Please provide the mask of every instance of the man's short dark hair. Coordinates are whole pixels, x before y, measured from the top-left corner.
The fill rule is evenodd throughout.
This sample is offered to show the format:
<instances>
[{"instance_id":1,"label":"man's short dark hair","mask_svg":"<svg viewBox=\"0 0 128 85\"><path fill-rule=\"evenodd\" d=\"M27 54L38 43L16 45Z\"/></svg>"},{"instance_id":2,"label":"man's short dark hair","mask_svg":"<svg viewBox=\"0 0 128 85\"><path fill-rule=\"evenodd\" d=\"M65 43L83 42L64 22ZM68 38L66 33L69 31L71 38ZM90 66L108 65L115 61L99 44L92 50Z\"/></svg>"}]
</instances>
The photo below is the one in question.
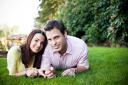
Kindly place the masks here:
<instances>
[{"instance_id":1,"label":"man's short dark hair","mask_svg":"<svg viewBox=\"0 0 128 85\"><path fill-rule=\"evenodd\" d=\"M44 28L45 31L49 31L55 28L59 30L62 34L65 34L66 28L63 23L62 21L56 20L49 20L46 24Z\"/></svg>"}]
</instances>

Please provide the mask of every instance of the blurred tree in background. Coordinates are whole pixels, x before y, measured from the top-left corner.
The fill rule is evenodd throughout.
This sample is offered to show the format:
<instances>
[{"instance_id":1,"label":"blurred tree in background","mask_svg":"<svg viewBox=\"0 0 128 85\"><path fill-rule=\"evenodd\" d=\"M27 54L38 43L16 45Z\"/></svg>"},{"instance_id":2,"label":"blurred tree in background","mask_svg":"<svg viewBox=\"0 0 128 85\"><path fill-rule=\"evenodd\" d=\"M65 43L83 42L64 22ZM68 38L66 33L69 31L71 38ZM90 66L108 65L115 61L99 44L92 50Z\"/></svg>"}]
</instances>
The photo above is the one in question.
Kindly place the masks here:
<instances>
[{"instance_id":1,"label":"blurred tree in background","mask_svg":"<svg viewBox=\"0 0 128 85\"><path fill-rule=\"evenodd\" d=\"M17 26L13 26L11 27L7 25L0 25L0 51L8 51L10 46L9 45L11 40L8 39L8 36L13 34L17 32L18 31L18 27Z\"/></svg>"},{"instance_id":2,"label":"blurred tree in background","mask_svg":"<svg viewBox=\"0 0 128 85\"><path fill-rule=\"evenodd\" d=\"M7 37L8 35L16 33L18 31L18 27L16 26L10 27L7 25L0 25L0 37Z\"/></svg>"},{"instance_id":3,"label":"blurred tree in background","mask_svg":"<svg viewBox=\"0 0 128 85\"><path fill-rule=\"evenodd\" d=\"M59 19L63 21L67 27L68 30L70 35L72 35L81 38L89 44L92 45L97 45L114 46L128 46L128 8L128 4L127 0L58 0L60 1L54 0L40 0L42 1L40 5L39 17L37 17L37 22L41 24L36 24L41 26L43 24L48 20L51 19Z\"/></svg>"},{"instance_id":4,"label":"blurred tree in background","mask_svg":"<svg viewBox=\"0 0 128 85\"><path fill-rule=\"evenodd\" d=\"M60 5L64 3L65 0L40 0L41 2L40 6L40 10L38 11L39 17L36 18L36 22L37 20L36 25L37 26L39 27L48 20L51 19L55 19L56 17L57 15L58 17L58 9Z\"/></svg>"}]
</instances>

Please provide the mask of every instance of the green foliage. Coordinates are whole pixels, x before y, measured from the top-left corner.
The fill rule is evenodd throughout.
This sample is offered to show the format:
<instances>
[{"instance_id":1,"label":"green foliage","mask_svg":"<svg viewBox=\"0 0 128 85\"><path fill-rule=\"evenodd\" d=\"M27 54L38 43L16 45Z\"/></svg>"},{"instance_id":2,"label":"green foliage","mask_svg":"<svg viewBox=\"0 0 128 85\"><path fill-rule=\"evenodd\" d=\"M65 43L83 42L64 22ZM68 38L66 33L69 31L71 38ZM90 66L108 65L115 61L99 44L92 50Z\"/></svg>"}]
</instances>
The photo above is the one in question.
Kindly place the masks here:
<instances>
[{"instance_id":1,"label":"green foliage","mask_svg":"<svg viewBox=\"0 0 128 85\"><path fill-rule=\"evenodd\" d=\"M128 13L127 8L128 10L128 4L127 0L42 0L42 2L40 6L42 10L40 11L39 12L39 17L37 18L37 22L43 23L50 19L59 19L63 21L67 27L69 34L83 39L88 43L99 44L103 43L107 43L110 46L117 45L115 44L122 46L128 46Z\"/></svg>"},{"instance_id":2,"label":"green foliage","mask_svg":"<svg viewBox=\"0 0 128 85\"><path fill-rule=\"evenodd\" d=\"M89 43L99 44L100 43L104 43L108 41L109 41L110 44L118 44L128 46L128 28L127 23L128 19L126 15L128 14L126 11L125 13L128 3L127 4L126 0L122 1L123 0L76 0L68 0L66 4L62 7L61 8L59 13L60 13L58 18L63 20L67 27L70 34L76 36L80 38L84 38L85 41Z\"/></svg>"},{"instance_id":3,"label":"green foliage","mask_svg":"<svg viewBox=\"0 0 128 85\"><path fill-rule=\"evenodd\" d=\"M31 78L23 77L25 76L19 77L9 76L8 74L7 67L6 58L0 58L0 85L128 85L128 80L127 82L128 74L128 49L126 48L103 48L97 47L99 48L89 48L89 59L90 67L89 71L77 74L76 75L75 77L64 77L58 76L57 78L49 79L45 79L42 77L35 78Z\"/></svg>"},{"instance_id":4,"label":"green foliage","mask_svg":"<svg viewBox=\"0 0 128 85\"><path fill-rule=\"evenodd\" d=\"M60 8L60 13L58 18L62 19L67 26L68 28L68 30L70 34L75 36L80 37L84 35L85 35L86 28L85 28L87 24L91 23L90 21L94 20L92 19L94 18L90 18L93 16L91 12L91 9L88 10L89 7L90 9L92 2L91 0L87 1L89 0L78 0L80 1L76 0L78 1L74 0L70 0L68 1L67 1L65 5L63 5L65 6Z\"/></svg>"}]
</instances>

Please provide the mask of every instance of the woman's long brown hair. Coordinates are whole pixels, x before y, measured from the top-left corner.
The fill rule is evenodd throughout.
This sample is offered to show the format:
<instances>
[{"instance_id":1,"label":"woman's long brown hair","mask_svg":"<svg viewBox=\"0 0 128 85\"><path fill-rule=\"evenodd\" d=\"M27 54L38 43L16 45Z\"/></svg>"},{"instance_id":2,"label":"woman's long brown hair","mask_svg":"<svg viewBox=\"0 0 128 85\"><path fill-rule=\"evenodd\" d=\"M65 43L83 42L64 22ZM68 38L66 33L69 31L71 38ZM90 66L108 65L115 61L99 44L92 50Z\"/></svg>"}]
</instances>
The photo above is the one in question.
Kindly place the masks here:
<instances>
[{"instance_id":1,"label":"woman's long brown hair","mask_svg":"<svg viewBox=\"0 0 128 85\"><path fill-rule=\"evenodd\" d=\"M21 46L21 47L22 61L26 68L27 68L30 61L33 56L35 56L34 67L39 68L40 68L42 58L42 54L44 53L45 48L47 44L47 40L46 36L44 32L38 29L37 29L35 30L34 30L28 35L27 40L25 44ZM30 44L33 38L36 33L41 33L45 38L45 40L43 44L43 49L39 52L37 53L33 53L30 48Z\"/></svg>"}]
</instances>

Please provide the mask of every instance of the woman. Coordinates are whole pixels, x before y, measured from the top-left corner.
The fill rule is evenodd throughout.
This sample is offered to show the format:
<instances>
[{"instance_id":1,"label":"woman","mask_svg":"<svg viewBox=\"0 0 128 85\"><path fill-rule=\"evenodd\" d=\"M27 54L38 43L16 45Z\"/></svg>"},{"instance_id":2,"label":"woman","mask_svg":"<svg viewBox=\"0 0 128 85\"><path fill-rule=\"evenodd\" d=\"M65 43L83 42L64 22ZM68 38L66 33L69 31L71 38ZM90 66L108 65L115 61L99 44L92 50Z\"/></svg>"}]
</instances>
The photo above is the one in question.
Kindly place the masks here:
<instances>
[{"instance_id":1,"label":"woman","mask_svg":"<svg viewBox=\"0 0 128 85\"><path fill-rule=\"evenodd\" d=\"M38 75L38 70L40 67L42 56L42 55L47 44L47 40L45 34L45 33L40 30L34 30L28 35L27 40L25 44L21 46L13 46L9 51L7 55L7 68L9 72L9 75L18 76L26 75L26 76L30 77L34 77Z\"/></svg>"}]
</instances>

